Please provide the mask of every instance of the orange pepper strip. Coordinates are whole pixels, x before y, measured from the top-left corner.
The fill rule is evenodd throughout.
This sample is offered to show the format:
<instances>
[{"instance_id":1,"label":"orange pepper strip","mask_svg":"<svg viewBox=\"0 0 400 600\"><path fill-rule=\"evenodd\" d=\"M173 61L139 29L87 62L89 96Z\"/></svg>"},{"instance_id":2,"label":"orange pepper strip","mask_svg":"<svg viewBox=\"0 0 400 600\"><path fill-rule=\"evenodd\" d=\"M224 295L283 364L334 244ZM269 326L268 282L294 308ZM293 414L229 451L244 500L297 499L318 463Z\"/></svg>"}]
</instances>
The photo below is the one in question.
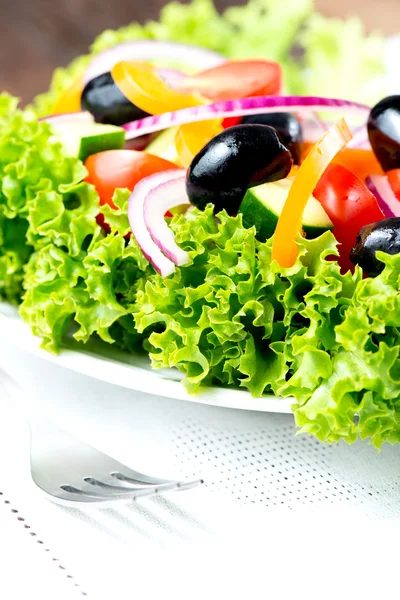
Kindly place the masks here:
<instances>
[{"instance_id":1,"label":"orange pepper strip","mask_svg":"<svg viewBox=\"0 0 400 600\"><path fill-rule=\"evenodd\" d=\"M363 181L365 180L368 175L375 174L384 174L382 169L372 150L360 148L345 148L337 154L333 162L341 165L345 167Z\"/></svg>"},{"instance_id":2,"label":"orange pepper strip","mask_svg":"<svg viewBox=\"0 0 400 600\"><path fill-rule=\"evenodd\" d=\"M63 91L52 107L52 115L71 112L77 112L81 110L81 97L83 89L83 85L82 76L80 76L73 81L73 82L67 89Z\"/></svg>"},{"instance_id":3,"label":"orange pepper strip","mask_svg":"<svg viewBox=\"0 0 400 600\"><path fill-rule=\"evenodd\" d=\"M221 120L214 120L210 121L180 125L175 136L175 146L181 165L188 168L194 157L212 138L223 130Z\"/></svg>"},{"instance_id":4,"label":"orange pepper strip","mask_svg":"<svg viewBox=\"0 0 400 600\"><path fill-rule=\"evenodd\" d=\"M341 119L338 123L332 126L312 148L299 169L291 187L277 224L272 247L272 260L276 260L281 267L287 268L293 266L298 256L298 247L296 241L301 229L302 216L308 200L325 170L337 154L348 142L353 137L345 120Z\"/></svg>"},{"instance_id":5,"label":"orange pepper strip","mask_svg":"<svg viewBox=\"0 0 400 600\"><path fill-rule=\"evenodd\" d=\"M123 94L134 104L143 110L151 114L159 114L197 105L206 104L207 100L197 93L183 93L169 87L167 83L160 78L157 74L156 68L149 63L141 62L127 62L123 61L116 64L111 71L112 78Z\"/></svg>"}]
</instances>

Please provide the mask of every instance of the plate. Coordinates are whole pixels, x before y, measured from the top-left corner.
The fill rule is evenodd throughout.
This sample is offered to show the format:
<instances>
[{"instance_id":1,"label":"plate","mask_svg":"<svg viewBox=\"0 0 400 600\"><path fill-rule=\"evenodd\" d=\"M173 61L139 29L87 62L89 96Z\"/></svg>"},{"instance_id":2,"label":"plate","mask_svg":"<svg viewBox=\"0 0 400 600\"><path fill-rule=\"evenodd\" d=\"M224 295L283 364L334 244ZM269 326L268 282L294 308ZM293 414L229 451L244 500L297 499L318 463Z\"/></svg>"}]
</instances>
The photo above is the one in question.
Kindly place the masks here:
<instances>
[{"instance_id":1,"label":"plate","mask_svg":"<svg viewBox=\"0 0 400 600\"><path fill-rule=\"evenodd\" d=\"M53 363L76 372L99 380L143 393L195 403L236 409L290 414L293 398L281 398L271 395L266 395L260 398L253 398L250 393L244 390L212 386L205 388L198 395L189 395L181 382L182 375L175 369L156 370L151 367L149 359L143 355L127 353L101 343L80 344L71 338L57 356L40 348L41 340L33 335L30 329L19 316L16 308L6 303L0 303L0 328L1 334L0 343L8 344Z\"/></svg>"}]
</instances>

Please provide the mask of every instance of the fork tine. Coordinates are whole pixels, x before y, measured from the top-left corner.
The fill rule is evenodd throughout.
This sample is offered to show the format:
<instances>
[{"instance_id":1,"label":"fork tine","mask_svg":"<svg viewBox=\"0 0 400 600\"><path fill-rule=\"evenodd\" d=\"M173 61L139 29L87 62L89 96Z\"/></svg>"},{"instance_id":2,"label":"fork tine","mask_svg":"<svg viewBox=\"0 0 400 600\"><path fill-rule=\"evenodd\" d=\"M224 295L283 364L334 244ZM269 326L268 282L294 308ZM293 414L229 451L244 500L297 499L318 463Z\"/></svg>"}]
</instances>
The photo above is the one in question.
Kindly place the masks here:
<instances>
[{"instance_id":1,"label":"fork tine","mask_svg":"<svg viewBox=\"0 0 400 600\"><path fill-rule=\"evenodd\" d=\"M167 491L171 489L175 489L182 482L176 481L168 481L167 483L154 485L149 485L149 484L132 487L113 486L92 478L85 478L79 486L78 488L81 492L91 494L111 497L116 497L120 496L131 497L137 492L135 491L148 490L150 494L156 488L162 491Z\"/></svg>"},{"instance_id":2,"label":"fork tine","mask_svg":"<svg viewBox=\"0 0 400 600\"><path fill-rule=\"evenodd\" d=\"M79 502L90 504L100 503L102 504L111 501L122 500L126 501L133 500L142 497L161 494L168 491L183 491L194 487L203 483L203 480L199 480L181 481L172 481L162 485L139 487L135 489L127 490L121 493L114 489L112 494L110 489L104 490L104 493L77 488L73 486L67 485L61 486L56 495L50 495L44 490L47 497L53 501L60 501L67 504L75 504Z\"/></svg>"},{"instance_id":3,"label":"fork tine","mask_svg":"<svg viewBox=\"0 0 400 600\"><path fill-rule=\"evenodd\" d=\"M145 475L139 472L132 469L125 467L123 464L121 471L115 471L109 474L120 482L123 482L124 484L133 485L141 484L154 485L168 483L171 481L150 476Z\"/></svg>"},{"instance_id":4,"label":"fork tine","mask_svg":"<svg viewBox=\"0 0 400 600\"><path fill-rule=\"evenodd\" d=\"M138 499L136 498L154 495L158 495L166 491L181 491L193 488L194 487L203 483L203 480L199 479L200 480L196 480L185 482L177 482L171 483L168 487L160 485L161 486L143 488L133 491L133 499Z\"/></svg>"}]
</instances>

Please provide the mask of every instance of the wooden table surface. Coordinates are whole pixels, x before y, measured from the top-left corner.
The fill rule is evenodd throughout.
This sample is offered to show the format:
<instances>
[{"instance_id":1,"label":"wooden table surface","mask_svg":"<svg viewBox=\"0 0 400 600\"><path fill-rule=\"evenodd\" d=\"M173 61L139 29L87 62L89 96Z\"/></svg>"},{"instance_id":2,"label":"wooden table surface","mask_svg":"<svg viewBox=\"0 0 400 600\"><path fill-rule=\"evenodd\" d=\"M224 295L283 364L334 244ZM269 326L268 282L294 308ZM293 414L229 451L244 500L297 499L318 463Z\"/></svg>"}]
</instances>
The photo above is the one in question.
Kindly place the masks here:
<instances>
[{"instance_id":1,"label":"wooden table surface","mask_svg":"<svg viewBox=\"0 0 400 600\"><path fill-rule=\"evenodd\" d=\"M160 9L166 3L161 0L118 0L114 3L103 0L0 0L0 90L4 89L22 98L26 103L36 94L47 89L51 74L56 66L67 64L74 57L85 52L94 37L106 28L116 28L135 20L142 22L147 19L156 19ZM316 0L316 7L326 14L336 16L360 15L365 23L367 30L378 29L387 34L400 33L400 0ZM233 3L242 4L233 0L215 0L219 10Z\"/></svg>"}]
</instances>

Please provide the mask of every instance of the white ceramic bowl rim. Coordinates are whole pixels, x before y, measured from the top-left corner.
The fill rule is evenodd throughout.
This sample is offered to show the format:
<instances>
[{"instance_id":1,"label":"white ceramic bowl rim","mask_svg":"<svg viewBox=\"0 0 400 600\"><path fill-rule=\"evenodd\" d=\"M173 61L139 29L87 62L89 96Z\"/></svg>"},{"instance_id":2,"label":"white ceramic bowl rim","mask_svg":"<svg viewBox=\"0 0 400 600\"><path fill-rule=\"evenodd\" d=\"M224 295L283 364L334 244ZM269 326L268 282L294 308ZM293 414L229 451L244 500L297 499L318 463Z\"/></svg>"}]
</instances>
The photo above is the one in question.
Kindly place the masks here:
<instances>
[{"instance_id":1,"label":"white ceramic bowl rim","mask_svg":"<svg viewBox=\"0 0 400 600\"><path fill-rule=\"evenodd\" d=\"M214 386L205 388L202 392L196 395L190 395L180 381L181 377L176 369L156 370L151 368L149 360L144 356L129 354L104 345L89 344L85 346L71 342L57 356L40 348L41 340L33 335L29 327L21 320L15 307L5 303L0 303L0 325L1 337L7 344L11 344L24 351L61 366L96 379L134 390L159 396L203 404L245 410L282 413L290 413L293 398L284 399L271 395L266 395L260 398L254 398L245 390L218 387Z\"/></svg>"}]
</instances>

